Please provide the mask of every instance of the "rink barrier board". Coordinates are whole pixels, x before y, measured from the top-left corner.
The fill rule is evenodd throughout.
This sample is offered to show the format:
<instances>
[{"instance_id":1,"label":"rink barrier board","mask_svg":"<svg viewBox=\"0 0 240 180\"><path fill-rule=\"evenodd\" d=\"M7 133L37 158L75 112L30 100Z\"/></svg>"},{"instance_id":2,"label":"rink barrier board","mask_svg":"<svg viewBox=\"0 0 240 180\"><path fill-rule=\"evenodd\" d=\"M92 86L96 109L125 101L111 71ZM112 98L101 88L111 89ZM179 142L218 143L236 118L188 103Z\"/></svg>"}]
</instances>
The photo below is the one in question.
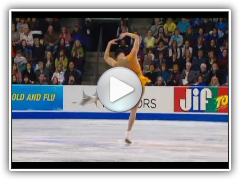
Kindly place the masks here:
<instances>
[{"instance_id":1,"label":"rink barrier board","mask_svg":"<svg viewBox=\"0 0 240 180\"><path fill-rule=\"evenodd\" d=\"M94 119L98 120L102 119L117 120L121 119L126 120L129 118L129 113L118 113L88 112L21 112L17 111L19 112L12 112L12 119L36 119L34 120L41 119ZM155 120L186 121L197 121L218 122L228 122L228 114L220 114L222 115L216 114L185 114L181 113L177 114L169 113L138 113L137 116L137 120Z\"/></svg>"},{"instance_id":2,"label":"rink barrier board","mask_svg":"<svg viewBox=\"0 0 240 180\"><path fill-rule=\"evenodd\" d=\"M146 90L140 102L138 112L143 113L170 113L174 112L174 99L173 101L174 88L172 87L166 87L162 88L156 87L146 87ZM111 112L106 108L102 105L100 101L97 101L97 104L93 103L89 103L83 106L79 105L83 98L83 94L87 94L85 95L90 96L96 94L97 88L96 86L87 86L83 85L85 86L64 86L64 93L63 97L64 101L63 111L68 112Z\"/></svg>"},{"instance_id":3,"label":"rink barrier board","mask_svg":"<svg viewBox=\"0 0 240 180\"><path fill-rule=\"evenodd\" d=\"M12 115L13 119L128 119L130 113L114 113L104 108L99 100L97 104L91 103L84 106L79 105L83 97L83 93L90 95L96 94L96 86L62 86L16 85L12 85ZM224 122L228 122L228 87L187 87L189 86L181 87L153 87L147 87L138 109L137 119L142 120L172 120L203 121ZM196 96L198 100L196 104ZM38 98L39 95L43 98ZM31 97L30 100L26 97Z\"/></svg>"},{"instance_id":4,"label":"rink barrier board","mask_svg":"<svg viewBox=\"0 0 240 180\"><path fill-rule=\"evenodd\" d=\"M51 111L52 110L63 110L63 94L64 86L58 86L38 85L13 85L12 88L12 110L47 110Z\"/></svg>"}]
</instances>

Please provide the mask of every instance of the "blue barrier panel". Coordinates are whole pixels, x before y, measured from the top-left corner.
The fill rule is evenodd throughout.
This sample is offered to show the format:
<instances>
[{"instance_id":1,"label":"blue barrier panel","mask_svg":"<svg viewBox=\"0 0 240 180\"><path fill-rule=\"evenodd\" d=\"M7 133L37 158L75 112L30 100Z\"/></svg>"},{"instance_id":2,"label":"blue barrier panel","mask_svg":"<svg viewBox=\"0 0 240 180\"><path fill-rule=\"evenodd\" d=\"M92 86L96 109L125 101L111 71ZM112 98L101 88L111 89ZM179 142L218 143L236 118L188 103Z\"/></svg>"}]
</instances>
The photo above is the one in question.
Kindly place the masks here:
<instances>
[{"instance_id":1,"label":"blue barrier panel","mask_svg":"<svg viewBox=\"0 0 240 180\"><path fill-rule=\"evenodd\" d=\"M12 85L12 110L63 110L63 86L55 86L35 85Z\"/></svg>"},{"instance_id":2,"label":"blue barrier panel","mask_svg":"<svg viewBox=\"0 0 240 180\"><path fill-rule=\"evenodd\" d=\"M12 112L12 118L15 119L92 119L96 120L99 119L105 119L114 120L123 119L127 120L129 117L129 113L115 113L93 112ZM175 121L173 120L180 121L197 121L216 122L228 122L228 114L220 114L222 115L214 114L183 114L163 113L138 113L137 115L137 119L140 120L160 120Z\"/></svg>"}]
</instances>

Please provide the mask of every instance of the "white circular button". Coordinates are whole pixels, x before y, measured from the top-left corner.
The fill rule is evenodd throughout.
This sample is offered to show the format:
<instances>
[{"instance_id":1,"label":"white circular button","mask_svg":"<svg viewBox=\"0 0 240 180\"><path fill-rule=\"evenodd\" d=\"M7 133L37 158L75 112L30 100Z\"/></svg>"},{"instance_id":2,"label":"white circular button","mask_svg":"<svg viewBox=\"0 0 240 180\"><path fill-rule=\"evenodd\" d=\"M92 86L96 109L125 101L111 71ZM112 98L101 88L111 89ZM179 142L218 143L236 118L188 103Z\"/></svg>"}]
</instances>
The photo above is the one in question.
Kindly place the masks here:
<instances>
[{"instance_id":1,"label":"white circular button","mask_svg":"<svg viewBox=\"0 0 240 180\"><path fill-rule=\"evenodd\" d=\"M97 92L99 99L104 106L108 109L112 111L119 112L124 112L129 110L133 108L139 101L141 97L142 93L142 87L141 82L138 76L131 70L127 68L121 67L116 67L108 70L104 73L103 73L98 82L97 87Z\"/></svg>"}]
</instances>

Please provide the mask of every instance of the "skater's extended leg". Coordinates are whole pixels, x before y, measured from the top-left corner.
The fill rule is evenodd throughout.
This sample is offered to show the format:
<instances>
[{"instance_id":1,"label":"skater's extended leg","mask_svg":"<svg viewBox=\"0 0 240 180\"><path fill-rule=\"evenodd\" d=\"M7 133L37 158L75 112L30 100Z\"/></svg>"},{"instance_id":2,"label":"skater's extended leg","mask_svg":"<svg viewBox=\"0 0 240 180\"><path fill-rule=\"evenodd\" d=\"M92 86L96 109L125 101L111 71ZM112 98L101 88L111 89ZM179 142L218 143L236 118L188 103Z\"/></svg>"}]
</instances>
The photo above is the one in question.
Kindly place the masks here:
<instances>
[{"instance_id":1,"label":"skater's extended leg","mask_svg":"<svg viewBox=\"0 0 240 180\"><path fill-rule=\"evenodd\" d=\"M129 118L127 131L126 134L125 142L130 144L131 143L130 136L131 131L133 127L134 123L136 119L136 116L138 108L139 105L143 95L145 91L145 88L143 88L143 90L142 95L140 100L137 104L133 109L131 109Z\"/></svg>"}]
</instances>

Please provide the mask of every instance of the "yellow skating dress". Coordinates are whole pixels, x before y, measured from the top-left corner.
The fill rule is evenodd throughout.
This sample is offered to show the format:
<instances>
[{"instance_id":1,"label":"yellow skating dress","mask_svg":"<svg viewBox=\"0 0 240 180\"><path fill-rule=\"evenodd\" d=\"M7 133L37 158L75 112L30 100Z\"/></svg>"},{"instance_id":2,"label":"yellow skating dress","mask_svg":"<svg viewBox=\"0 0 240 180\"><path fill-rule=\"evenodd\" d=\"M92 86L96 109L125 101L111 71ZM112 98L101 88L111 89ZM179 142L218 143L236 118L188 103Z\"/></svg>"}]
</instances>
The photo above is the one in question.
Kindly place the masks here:
<instances>
[{"instance_id":1,"label":"yellow skating dress","mask_svg":"<svg viewBox=\"0 0 240 180\"><path fill-rule=\"evenodd\" d=\"M117 61L117 66L121 67L125 67L131 70L136 73L140 80L143 88L144 86L145 88L146 83L150 83L151 81L151 80L144 76L143 76L142 72L141 67L138 61L134 59L133 55L129 54L126 59L126 60Z\"/></svg>"}]
</instances>

